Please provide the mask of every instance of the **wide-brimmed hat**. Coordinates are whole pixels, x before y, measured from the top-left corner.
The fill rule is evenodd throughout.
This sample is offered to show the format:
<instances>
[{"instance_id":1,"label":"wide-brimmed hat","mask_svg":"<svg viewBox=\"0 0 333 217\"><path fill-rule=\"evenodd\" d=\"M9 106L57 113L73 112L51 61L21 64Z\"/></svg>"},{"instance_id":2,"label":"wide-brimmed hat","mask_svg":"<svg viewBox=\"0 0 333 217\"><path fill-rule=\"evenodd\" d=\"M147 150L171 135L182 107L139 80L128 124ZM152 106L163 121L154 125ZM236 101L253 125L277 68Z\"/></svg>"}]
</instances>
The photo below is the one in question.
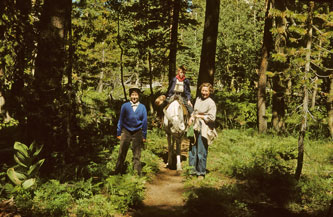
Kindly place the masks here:
<instances>
[{"instance_id":1,"label":"wide-brimmed hat","mask_svg":"<svg viewBox=\"0 0 333 217\"><path fill-rule=\"evenodd\" d=\"M129 88L129 92L130 94L134 91L140 94L141 93L141 89L136 85L133 85Z\"/></svg>"}]
</instances>

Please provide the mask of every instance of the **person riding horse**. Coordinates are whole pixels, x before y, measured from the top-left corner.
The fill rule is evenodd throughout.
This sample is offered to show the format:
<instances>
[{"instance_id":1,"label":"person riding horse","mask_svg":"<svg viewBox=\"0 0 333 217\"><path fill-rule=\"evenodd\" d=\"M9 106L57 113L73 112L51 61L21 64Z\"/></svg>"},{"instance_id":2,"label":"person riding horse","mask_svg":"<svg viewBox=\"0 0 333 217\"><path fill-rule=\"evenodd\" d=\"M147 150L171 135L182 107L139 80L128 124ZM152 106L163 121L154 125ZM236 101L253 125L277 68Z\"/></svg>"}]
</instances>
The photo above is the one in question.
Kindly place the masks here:
<instances>
[{"instance_id":1,"label":"person riding horse","mask_svg":"<svg viewBox=\"0 0 333 217\"><path fill-rule=\"evenodd\" d=\"M162 112L163 116L163 127L167 135L168 145L168 158L166 166L171 168L173 164L173 155L176 154L176 166L177 170L182 170L181 161L181 144L182 138L186 131L186 119L188 119L193 111L193 106L191 102L190 82L185 76L186 68L183 66L179 66L177 74L170 83L168 93L167 91L167 96L163 95L159 96L155 101L155 103ZM176 144L176 150L174 150L174 144Z\"/></svg>"},{"instance_id":2,"label":"person riding horse","mask_svg":"<svg viewBox=\"0 0 333 217\"><path fill-rule=\"evenodd\" d=\"M185 120L189 120L188 119L191 115L193 111L193 106L191 102L191 98L190 81L185 77L186 69L183 65L179 67L178 66L177 74L170 82L169 88L166 94L167 95L161 95L155 99L155 104L157 107L157 114L159 118L159 119L163 119L164 113L167 108L174 100L178 100L181 105L186 108L183 108L184 115Z\"/></svg>"},{"instance_id":3,"label":"person riding horse","mask_svg":"<svg viewBox=\"0 0 333 217\"><path fill-rule=\"evenodd\" d=\"M178 99L186 108L189 115L191 115L193 111L193 106L191 102L191 98L190 81L185 77L186 69L183 65L179 67L177 71L177 75L171 80L169 87L170 87L167 93L167 97L166 100L169 104L170 103L176 99Z\"/></svg>"}]
</instances>

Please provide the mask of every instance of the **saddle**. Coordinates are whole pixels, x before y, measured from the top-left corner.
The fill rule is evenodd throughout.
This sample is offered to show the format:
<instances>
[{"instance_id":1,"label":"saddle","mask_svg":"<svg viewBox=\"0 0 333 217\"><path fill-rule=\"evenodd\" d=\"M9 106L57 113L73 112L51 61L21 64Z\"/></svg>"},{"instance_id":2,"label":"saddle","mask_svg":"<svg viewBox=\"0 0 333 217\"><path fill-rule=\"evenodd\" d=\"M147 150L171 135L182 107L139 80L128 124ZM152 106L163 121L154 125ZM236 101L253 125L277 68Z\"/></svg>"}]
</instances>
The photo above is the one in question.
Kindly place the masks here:
<instances>
[{"instance_id":1,"label":"saddle","mask_svg":"<svg viewBox=\"0 0 333 217\"><path fill-rule=\"evenodd\" d=\"M187 118L189 114L186 107L183 102L183 101L178 98L181 96L176 95L173 99L172 101L166 103L166 99L167 99L165 95L160 95L160 96L156 98L155 102L155 106L156 104L159 108L160 106L164 107L163 110L168 108L168 107L174 100L178 100L179 103L182 107L184 117L186 117Z\"/></svg>"},{"instance_id":2,"label":"saddle","mask_svg":"<svg viewBox=\"0 0 333 217\"><path fill-rule=\"evenodd\" d=\"M186 107L182 101L183 100L175 99L174 100L168 103L165 107L163 110L163 112L165 108L165 111L173 101L177 100L179 103L181 105L184 117L184 119L187 119L189 114Z\"/></svg>"}]
</instances>

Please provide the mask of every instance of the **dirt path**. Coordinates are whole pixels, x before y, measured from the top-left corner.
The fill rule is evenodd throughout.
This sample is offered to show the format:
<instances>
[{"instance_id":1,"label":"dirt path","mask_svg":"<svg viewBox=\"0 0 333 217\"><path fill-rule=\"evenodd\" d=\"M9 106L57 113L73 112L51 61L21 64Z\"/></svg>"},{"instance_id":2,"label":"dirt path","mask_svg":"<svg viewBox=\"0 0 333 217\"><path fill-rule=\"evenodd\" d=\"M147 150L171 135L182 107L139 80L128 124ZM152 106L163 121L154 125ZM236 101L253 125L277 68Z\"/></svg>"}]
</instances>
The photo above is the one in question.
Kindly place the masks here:
<instances>
[{"instance_id":1,"label":"dirt path","mask_svg":"<svg viewBox=\"0 0 333 217\"><path fill-rule=\"evenodd\" d=\"M156 175L152 181L146 185L147 189L146 188L145 198L143 202L143 207L132 214L133 217L181 217L186 216L186 210L184 207L184 196L183 198L184 189L183 176L182 178L181 173L175 170L171 170L164 167L164 165L160 165L160 172ZM187 161L188 141L185 140L182 144L182 166L187 165Z\"/></svg>"}]
</instances>

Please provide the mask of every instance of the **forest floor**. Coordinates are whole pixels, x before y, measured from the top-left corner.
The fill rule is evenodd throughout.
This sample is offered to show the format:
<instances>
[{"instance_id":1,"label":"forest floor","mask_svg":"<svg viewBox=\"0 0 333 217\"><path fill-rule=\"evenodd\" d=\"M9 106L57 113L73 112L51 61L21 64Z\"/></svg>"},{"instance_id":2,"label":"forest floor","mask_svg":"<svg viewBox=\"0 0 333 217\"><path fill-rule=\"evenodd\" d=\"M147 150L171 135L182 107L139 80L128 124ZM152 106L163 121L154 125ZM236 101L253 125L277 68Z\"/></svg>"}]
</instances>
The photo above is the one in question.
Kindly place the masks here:
<instances>
[{"instance_id":1,"label":"forest floor","mask_svg":"<svg viewBox=\"0 0 333 217\"><path fill-rule=\"evenodd\" d=\"M187 212L185 206L185 200L183 195L184 191L184 178L181 173L183 171L178 171L174 169L169 169L165 167L165 164L161 164L159 173L156 174L153 178L151 182L147 183L146 187L145 198L142 207L128 214L128 216L139 217L169 217L171 216L176 217L187 216ZM187 165L187 159L189 142L187 140L183 140L181 149L182 161L182 165L183 167Z\"/></svg>"}]
</instances>

